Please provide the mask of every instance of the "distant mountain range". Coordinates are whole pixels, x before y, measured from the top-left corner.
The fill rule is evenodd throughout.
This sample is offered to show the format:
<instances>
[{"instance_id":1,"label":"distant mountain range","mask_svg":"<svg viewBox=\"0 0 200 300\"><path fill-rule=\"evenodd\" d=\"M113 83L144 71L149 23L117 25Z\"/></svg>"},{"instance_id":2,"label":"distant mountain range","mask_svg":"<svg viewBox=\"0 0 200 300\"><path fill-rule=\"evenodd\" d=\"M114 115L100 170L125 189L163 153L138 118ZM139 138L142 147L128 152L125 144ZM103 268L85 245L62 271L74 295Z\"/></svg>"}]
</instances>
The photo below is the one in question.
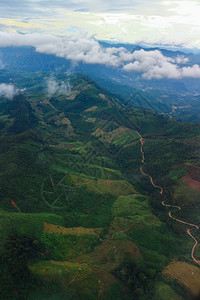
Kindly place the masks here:
<instances>
[{"instance_id":1,"label":"distant mountain range","mask_svg":"<svg viewBox=\"0 0 200 300\"><path fill-rule=\"evenodd\" d=\"M199 122L200 118L200 79L185 78L176 80L167 78L146 80L139 73L131 72L126 72L120 68L109 67L105 65L95 64L87 64L80 62L75 64L68 60L51 55L44 54L36 52L32 47L10 47L8 48L1 48L0 53L0 57L2 72L0 69L1 75L4 72L51 72L54 74L62 72L75 73L79 72L89 76L109 91L120 95L128 101L128 105L132 105L135 107L144 107L160 113L166 114L176 118L181 121ZM125 44L113 44L104 42L100 42L103 47L123 47L130 51L145 49L146 51L159 50L166 56L173 58L185 55L189 60L188 65L200 64L200 53L189 53L185 49L175 51L159 48L145 48L137 45Z\"/></svg>"}]
</instances>

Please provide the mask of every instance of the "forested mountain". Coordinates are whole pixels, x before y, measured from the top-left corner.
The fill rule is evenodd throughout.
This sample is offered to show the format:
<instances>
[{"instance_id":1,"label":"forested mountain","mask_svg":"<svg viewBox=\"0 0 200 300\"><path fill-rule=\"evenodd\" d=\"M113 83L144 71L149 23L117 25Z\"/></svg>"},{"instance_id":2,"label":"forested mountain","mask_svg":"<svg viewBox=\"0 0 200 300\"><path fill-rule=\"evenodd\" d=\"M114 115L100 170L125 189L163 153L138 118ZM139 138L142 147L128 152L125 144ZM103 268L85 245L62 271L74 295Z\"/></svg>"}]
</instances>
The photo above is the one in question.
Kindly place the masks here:
<instances>
[{"instance_id":1,"label":"forested mountain","mask_svg":"<svg viewBox=\"0 0 200 300\"><path fill-rule=\"evenodd\" d=\"M200 105L200 82L198 78L191 78L173 79L165 78L157 79L153 78L149 79L144 78L140 72L128 72L119 67L113 67L102 64L89 64L82 62L73 62L64 58L58 57L54 55L46 54L37 52L33 47L6 47L0 49L0 70L1 76L6 73L17 73L20 77L22 72L64 72L72 74L79 72L88 76L97 82L108 91L123 96L134 108L140 108L141 106L156 112L171 116L180 121L194 122L199 122L200 117L200 113L199 109ZM186 66L189 67L200 63L200 53L195 53L187 52L187 49L179 49L175 51L159 48L147 48L136 45L126 44L112 44L100 41L100 45L105 48L112 47L118 48L122 47L132 53L136 51L144 50L148 52L153 51L160 51L160 53L169 59L185 58L188 61Z\"/></svg>"},{"instance_id":2,"label":"forested mountain","mask_svg":"<svg viewBox=\"0 0 200 300\"><path fill-rule=\"evenodd\" d=\"M1 72L2 82L15 83L19 89L13 99L9 100L2 96L0 100L0 188L1 240L0 244L1 262L1 277L0 282L2 299L97 299L97 294L100 299L163 299L163 292L170 299L189 299L198 295L200 247L194 243L200 238L198 225L200 220L200 209L199 198L200 190L199 175L200 171L199 148L200 125L196 124L181 122L142 105L135 107L125 93L118 94L113 87L105 89L87 76L77 73L71 75L58 71L54 77L47 70L33 73L28 70L16 76L16 71ZM142 93L135 92L133 100L146 99ZM190 284L191 273L197 285Z\"/></svg>"}]
</instances>

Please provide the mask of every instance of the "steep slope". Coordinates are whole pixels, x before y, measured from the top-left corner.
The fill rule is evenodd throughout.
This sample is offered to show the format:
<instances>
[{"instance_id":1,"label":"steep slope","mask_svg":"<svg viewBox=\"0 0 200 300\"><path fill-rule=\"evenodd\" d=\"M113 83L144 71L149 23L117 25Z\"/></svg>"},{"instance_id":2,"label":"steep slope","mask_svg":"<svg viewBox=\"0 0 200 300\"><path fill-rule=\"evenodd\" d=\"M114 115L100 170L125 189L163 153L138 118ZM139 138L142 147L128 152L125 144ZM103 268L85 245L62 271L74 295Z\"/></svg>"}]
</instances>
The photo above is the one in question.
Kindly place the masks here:
<instances>
[{"instance_id":1,"label":"steep slope","mask_svg":"<svg viewBox=\"0 0 200 300\"><path fill-rule=\"evenodd\" d=\"M50 293L58 298L96 299L96 295L111 300L114 293L116 299L130 299L141 296L145 299L158 298L161 286L173 293L188 297L190 290L186 290L185 294L178 285L175 290L171 280L162 279L161 270L173 259L197 265L190 255L195 241L185 232L187 228L167 215L171 210L174 217L188 223L199 224L200 209L198 184L199 148L200 126L187 123L180 123L172 119L144 110L128 108L122 105L120 97L107 92L93 81L82 75L76 75L70 80L71 88L70 93L56 93L50 96L46 93L43 82L48 74L24 74L24 79L18 78L19 82L29 82L26 93L15 97L12 101L1 100L0 107L1 156L0 161L1 196L0 203L2 220L1 225L2 238L0 248L2 256L2 271L4 275L1 281L3 299L34 299L38 297L48 298ZM58 74L58 79L67 83L69 78L64 74ZM198 261L200 253L198 245L193 252ZM198 231L191 231L195 238L199 240ZM27 288L24 287L24 275L28 278ZM195 186L190 183L194 181L198 182ZM163 200L169 207L162 205ZM181 210L172 207L180 206ZM161 188L165 191L160 195Z\"/></svg>"}]
</instances>

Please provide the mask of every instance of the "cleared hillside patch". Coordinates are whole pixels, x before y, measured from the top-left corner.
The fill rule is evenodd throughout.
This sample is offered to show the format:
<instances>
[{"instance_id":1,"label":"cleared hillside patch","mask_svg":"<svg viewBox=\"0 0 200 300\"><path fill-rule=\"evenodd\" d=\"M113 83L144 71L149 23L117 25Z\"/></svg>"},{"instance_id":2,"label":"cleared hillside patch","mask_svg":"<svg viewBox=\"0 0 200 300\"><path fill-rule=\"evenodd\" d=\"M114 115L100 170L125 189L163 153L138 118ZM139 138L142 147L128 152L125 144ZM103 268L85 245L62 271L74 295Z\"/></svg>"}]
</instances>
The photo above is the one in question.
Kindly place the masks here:
<instances>
[{"instance_id":1,"label":"cleared hillside patch","mask_svg":"<svg viewBox=\"0 0 200 300\"><path fill-rule=\"evenodd\" d=\"M131 194L135 194L136 192L133 186L128 182L124 180L112 180L100 179L96 179L86 178L81 176L71 175L72 182L77 186L81 186L86 185L88 189L97 193L109 193L116 196L124 195L126 196Z\"/></svg>"},{"instance_id":2,"label":"cleared hillside patch","mask_svg":"<svg viewBox=\"0 0 200 300\"><path fill-rule=\"evenodd\" d=\"M73 235L79 235L77 236L84 235L98 235L101 233L102 229L100 228L89 228L79 227L67 228L63 226L56 225L45 222L43 222L44 226L44 232L49 233L56 234Z\"/></svg>"},{"instance_id":3,"label":"cleared hillside patch","mask_svg":"<svg viewBox=\"0 0 200 300\"><path fill-rule=\"evenodd\" d=\"M182 284L189 289L194 296L199 296L200 294L200 269L197 267L191 264L189 264L185 262L175 261L177 262L173 262L166 267L163 272L164 275L168 278L172 278L177 280Z\"/></svg>"}]
</instances>

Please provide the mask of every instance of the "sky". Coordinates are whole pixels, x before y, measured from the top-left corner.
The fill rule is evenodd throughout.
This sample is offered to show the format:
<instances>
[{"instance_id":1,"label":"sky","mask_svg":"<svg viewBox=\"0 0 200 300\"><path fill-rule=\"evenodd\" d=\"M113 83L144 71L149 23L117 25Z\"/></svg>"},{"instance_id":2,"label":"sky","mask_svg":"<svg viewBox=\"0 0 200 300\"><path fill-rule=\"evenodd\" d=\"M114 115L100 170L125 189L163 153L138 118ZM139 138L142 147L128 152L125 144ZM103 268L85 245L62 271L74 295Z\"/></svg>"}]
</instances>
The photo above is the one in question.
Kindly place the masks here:
<instances>
[{"instance_id":1,"label":"sky","mask_svg":"<svg viewBox=\"0 0 200 300\"><path fill-rule=\"evenodd\" d=\"M163 78L180 79L185 77L200 78L200 65L191 65L187 57L179 56L172 58L165 56L158 50L150 51L128 51L123 47L117 48L110 43L110 47L104 47L100 45L99 40L128 43L152 45L166 45L200 49L200 0L142 0L71 0L11 0L0 0L0 47L13 46L33 46L37 52L55 55L77 63L81 62L89 64L102 64L115 68L120 68L125 72L138 72L147 80L154 78L159 79ZM0 68L4 68L4 63L0 58ZM1 88L5 94L5 85Z\"/></svg>"},{"instance_id":2,"label":"sky","mask_svg":"<svg viewBox=\"0 0 200 300\"><path fill-rule=\"evenodd\" d=\"M96 39L123 42L152 44L181 45L187 47L196 47L200 48L200 23L199 19L200 13L200 0L168 0L107 0L19 0L0 0L0 30L4 32L37 33L49 33L63 36L77 34L81 32L87 32L90 36L94 35Z\"/></svg>"}]
</instances>

